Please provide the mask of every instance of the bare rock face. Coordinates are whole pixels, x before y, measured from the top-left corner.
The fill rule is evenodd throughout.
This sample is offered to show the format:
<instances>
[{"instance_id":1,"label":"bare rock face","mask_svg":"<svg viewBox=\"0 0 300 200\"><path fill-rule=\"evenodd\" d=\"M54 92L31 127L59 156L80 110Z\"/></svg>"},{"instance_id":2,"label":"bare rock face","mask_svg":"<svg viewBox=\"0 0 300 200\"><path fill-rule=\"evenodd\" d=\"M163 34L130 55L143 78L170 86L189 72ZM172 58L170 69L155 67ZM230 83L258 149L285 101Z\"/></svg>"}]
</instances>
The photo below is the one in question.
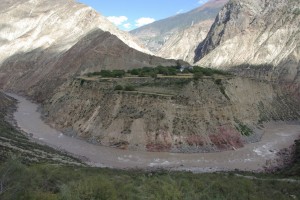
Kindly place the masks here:
<instances>
[{"instance_id":1,"label":"bare rock face","mask_svg":"<svg viewBox=\"0 0 300 200\"><path fill-rule=\"evenodd\" d=\"M195 24L188 28L178 32L170 37L157 53L157 55L165 58L174 59L181 59L186 61L190 63L193 63L194 59L195 51L199 43L203 41L206 37L209 30L213 22L212 20L207 20L196 24Z\"/></svg>"},{"instance_id":2,"label":"bare rock face","mask_svg":"<svg viewBox=\"0 0 300 200\"><path fill-rule=\"evenodd\" d=\"M299 29L300 19L300 5L298 0L276 0L272 1L266 0L231 0L219 13L208 35L204 41L200 43L197 49L195 57L195 63L201 65L212 67L228 69L233 66L245 64L256 65L269 64L275 67L272 70L274 76L282 76L283 79L292 81L296 79L299 73L300 66L299 62L300 54L300 33Z\"/></svg>"},{"instance_id":3,"label":"bare rock face","mask_svg":"<svg viewBox=\"0 0 300 200\"><path fill-rule=\"evenodd\" d=\"M44 0L24 0L22 1L1 1L0 36L0 87L14 90L45 98L51 94L55 88L69 77L94 70L100 71L102 69L128 69L134 67L138 67L162 65L177 65L176 61L167 61L142 52L150 52L140 47L135 41L130 34L119 30L111 23L91 8L71 0L56 0L51 2Z\"/></svg>"},{"instance_id":4,"label":"bare rock face","mask_svg":"<svg viewBox=\"0 0 300 200\"><path fill-rule=\"evenodd\" d=\"M130 32L133 35L140 39L146 47L156 54L163 57L168 58L178 58L183 59L186 61L193 61L190 57L190 52L198 42L202 41L207 33L210 26L211 25L209 21L214 19L219 11L228 0L210 0L204 5L189 12L181 14L176 15L165 19L157 21L151 24L141 27ZM193 38L195 43L192 44ZM171 45L173 47L170 49Z\"/></svg>"}]
</instances>

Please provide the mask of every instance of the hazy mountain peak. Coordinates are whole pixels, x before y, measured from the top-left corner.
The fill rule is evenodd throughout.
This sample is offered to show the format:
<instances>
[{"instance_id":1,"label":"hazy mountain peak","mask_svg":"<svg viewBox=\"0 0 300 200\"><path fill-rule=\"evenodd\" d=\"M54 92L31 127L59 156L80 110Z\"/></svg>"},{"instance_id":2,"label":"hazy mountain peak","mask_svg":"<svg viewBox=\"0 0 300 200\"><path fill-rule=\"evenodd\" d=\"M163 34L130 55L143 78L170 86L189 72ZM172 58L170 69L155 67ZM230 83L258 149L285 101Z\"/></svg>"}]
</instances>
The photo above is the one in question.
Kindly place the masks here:
<instances>
[{"instance_id":1,"label":"hazy mountain peak","mask_svg":"<svg viewBox=\"0 0 300 200\"><path fill-rule=\"evenodd\" d=\"M189 62L193 62L193 52L196 45L189 46L193 42L199 42L203 40L207 33L211 25L217 14L224 5L228 0L211 0L203 5L188 12L180 14L164 19L155 22L139 28L132 31L130 33L139 38L143 43L146 46L153 52L157 54L166 58L177 58L184 59ZM186 35L189 31L188 38L186 38ZM193 32L190 28L194 26ZM201 23L206 21L211 23Z\"/></svg>"}]
</instances>

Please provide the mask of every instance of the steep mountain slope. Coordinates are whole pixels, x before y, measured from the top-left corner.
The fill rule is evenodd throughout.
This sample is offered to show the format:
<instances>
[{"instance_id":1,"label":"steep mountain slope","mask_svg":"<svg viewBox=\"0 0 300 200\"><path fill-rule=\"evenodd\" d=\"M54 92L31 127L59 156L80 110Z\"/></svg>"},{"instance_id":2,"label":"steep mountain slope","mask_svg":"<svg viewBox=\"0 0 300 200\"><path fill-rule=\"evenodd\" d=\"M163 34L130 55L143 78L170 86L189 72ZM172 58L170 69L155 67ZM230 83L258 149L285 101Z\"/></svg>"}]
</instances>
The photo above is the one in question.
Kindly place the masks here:
<instances>
[{"instance_id":1,"label":"steep mountain slope","mask_svg":"<svg viewBox=\"0 0 300 200\"><path fill-rule=\"evenodd\" d=\"M175 35L184 35L180 32L190 27L194 24L197 24L204 21L209 20L213 20L219 11L228 0L211 0L202 6L191 11L186 13L181 14L155 22L151 24L141 27L130 32L132 34L140 39L144 44L146 46L153 52L158 52L171 37ZM211 24L207 24L204 28L204 30L209 28Z\"/></svg>"},{"instance_id":2,"label":"steep mountain slope","mask_svg":"<svg viewBox=\"0 0 300 200\"><path fill-rule=\"evenodd\" d=\"M43 74L44 79L36 79L39 81L31 88L35 93L35 99L42 100L47 96L49 96L49 92L53 91L59 84L64 82L70 77L76 76L90 72L100 71L103 69L122 69L127 70L132 68L145 67L154 67L160 65L172 66L176 65L187 64L183 62L174 60L167 60L137 51L129 47L115 36L108 32L104 32L100 30L96 30L89 33L68 51L62 55L54 65L51 70ZM32 80L26 78L27 84L31 84ZM21 85L16 87L19 88L23 86ZM23 80L20 84L24 84ZM35 73L33 69L32 73ZM39 76L42 73L38 73Z\"/></svg>"},{"instance_id":3,"label":"steep mountain slope","mask_svg":"<svg viewBox=\"0 0 300 200\"><path fill-rule=\"evenodd\" d=\"M0 8L1 17L0 20L0 49L1 53L0 58L0 63L5 59L19 52L29 52L38 48L46 49L51 48L52 51L62 52L68 49L73 45L84 35L94 29L99 28L104 31L108 31L117 36L129 46L141 51L146 51L136 44L133 38L125 32L119 30L104 17L91 8L71 0L55 0L50 2L45 0L24 0L20 1L15 0L11 1L1 1Z\"/></svg>"},{"instance_id":4,"label":"steep mountain slope","mask_svg":"<svg viewBox=\"0 0 300 200\"><path fill-rule=\"evenodd\" d=\"M44 0L28 1L7 1L2 2L0 23L1 25L0 33L1 43L0 49L1 53L0 60L0 87L17 91L25 91L30 94L40 95L41 98L47 98L55 88L70 76L93 70L100 70L106 68L112 68L127 69L132 67L155 66L160 64L171 65L176 65L177 61L169 61L146 54L135 49L143 50L134 41L131 36L126 33L120 31L107 20L90 8L71 0L67 1L61 0L57 0L49 2Z\"/></svg>"},{"instance_id":5,"label":"steep mountain slope","mask_svg":"<svg viewBox=\"0 0 300 200\"><path fill-rule=\"evenodd\" d=\"M177 33L172 35L157 53L157 55L166 58L178 59L182 59L190 63L193 63L194 59L195 51L199 43L203 41L206 37L211 25L212 25L213 21L211 20L207 20L201 22L197 24L195 24L190 27L180 31Z\"/></svg>"},{"instance_id":6,"label":"steep mountain slope","mask_svg":"<svg viewBox=\"0 0 300 200\"><path fill-rule=\"evenodd\" d=\"M300 68L299 57L300 59L300 5L298 0L276 0L272 1L264 0L240 0L242 1L231 0L219 13L206 39L198 45L195 58L195 62L201 65L222 68L229 68L236 65L247 64L257 65L264 64L269 64L275 67L271 68L273 76L277 76L282 77L286 80L295 80L299 74Z\"/></svg>"}]
</instances>

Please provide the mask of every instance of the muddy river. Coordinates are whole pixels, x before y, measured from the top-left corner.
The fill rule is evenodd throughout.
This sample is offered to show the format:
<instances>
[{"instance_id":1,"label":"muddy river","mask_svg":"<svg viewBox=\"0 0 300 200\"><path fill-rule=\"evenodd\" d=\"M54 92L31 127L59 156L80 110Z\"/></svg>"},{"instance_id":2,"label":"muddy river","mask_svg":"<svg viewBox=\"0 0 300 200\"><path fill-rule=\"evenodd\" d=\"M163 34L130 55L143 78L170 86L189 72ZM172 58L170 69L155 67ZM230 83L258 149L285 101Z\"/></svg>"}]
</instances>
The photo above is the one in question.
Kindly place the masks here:
<instances>
[{"instance_id":1,"label":"muddy river","mask_svg":"<svg viewBox=\"0 0 300 200\"><path fill-rule=\"evenodd\" d=\"M257 143L249 144L243 148L235 150L222 152L212 153L182 154L174 153L159 153L145 152L122 150L95 145L79 139L66 136L51 127L42 121L41 115L37 110L38 106L22 97L12 94L7 94L18 100L18 108L14 114L14 117L19 128L24 131L32 135L32 137L48 145L68 152L82 158L90 165L100 167L123 168L163 168L177 170L190 170L196 172L206 172L238 169L243 170L262 170L266 163L277 158L277 151L290 146L294 143L294 140L299 138L300 134L300 124L274 123L265 124L264 133L261 141Z\"/></svg>"}]
</instances>

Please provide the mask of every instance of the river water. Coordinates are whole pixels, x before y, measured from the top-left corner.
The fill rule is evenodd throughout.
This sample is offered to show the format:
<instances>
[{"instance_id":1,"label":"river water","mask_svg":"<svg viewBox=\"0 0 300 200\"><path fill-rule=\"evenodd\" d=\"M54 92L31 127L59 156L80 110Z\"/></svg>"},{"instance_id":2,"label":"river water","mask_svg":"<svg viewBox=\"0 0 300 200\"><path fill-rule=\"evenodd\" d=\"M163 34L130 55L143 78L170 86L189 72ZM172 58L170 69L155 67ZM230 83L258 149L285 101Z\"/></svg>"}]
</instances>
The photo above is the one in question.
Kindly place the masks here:
<instances>
[{"instance_id":1,"label":"river water","mask_svg":"<svg viewBox=\"0 0 300 200\"><path fill-rule=\"evenodd\" d=\"M13 94L7 94L18 100L18 107L14 115L18 127L25 132L31 134L34 139L37 139L43 143L61 150L63 150L84 159L87 164L98 167L106 167L124 169L135 168L148 169L161 168L177 170L190 170L196 172L207 172L238 169L242 170L257 171L262 170L268 160L272 160L276 159L276 154L279 150L291 146L300 135L300 125L282 123L275 123L265 124L264 133L261 141L257 143L249 144L242 148L234 151L230 151L211 153L186 154L170 153L144 152L123 150L91 144L85 141L79 139L66 136L51 127L41 120L41 115L37 110L39 106L20 96Z\"/></svg>"}]
</instances>

